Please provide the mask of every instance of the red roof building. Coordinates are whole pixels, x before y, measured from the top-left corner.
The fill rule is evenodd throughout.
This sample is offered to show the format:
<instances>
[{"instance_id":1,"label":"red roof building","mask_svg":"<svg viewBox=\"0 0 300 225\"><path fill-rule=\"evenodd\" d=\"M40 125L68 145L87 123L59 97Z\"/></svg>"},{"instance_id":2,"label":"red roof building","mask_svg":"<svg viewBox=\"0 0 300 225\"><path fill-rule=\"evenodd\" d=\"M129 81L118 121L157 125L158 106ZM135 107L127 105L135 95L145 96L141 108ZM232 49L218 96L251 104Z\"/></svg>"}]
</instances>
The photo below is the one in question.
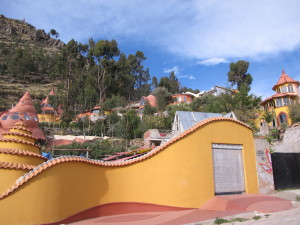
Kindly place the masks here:
<instances>
[{"instance_id":1,"label":"red roof building","mask_svg":"<svg viewBox=\"0 0 300 225\"><path fill-rule=\"evenodd\" d=\"M153 95L148 95L147 97L143 96L141 98L139 108L140 113L142 113L145 106L148 104L153 107L157 107L157 98Z\"/></svg>"},{"instance_id":2,"label":"red roof building","mask_svg":"<svg viewBox=\"0 0 300 225\"><path fill-rule=\"evenodd\" d=\"M39 120L37 114L36 115L36 110L32 102L29 92L26 92L16 105L16 106L12 108L7 112L5 112L1 114L0 123L0 137L2 137L2 133L6 132L10 129L9 128L13 126L18 122L22 121L28 128L32 133L33 137L36 139L40 139L44 140L46 139L44 134L42 130L39 128L38 124Z\"/></svg>"},{"instance_id":3,"label":"red roof building","mask_svg":"<svg viewBox=\"0 0 300 225\"><path fill-rule=\"evenodd\" d=\"M284 124L291 125L293 121L289 118L289 111L288 106L299 102L299 88L300 82L293 79L286 74L284 70L283 70L281 75L277 83L273 86L272 90L276 91L276 94L275 94L261 102L260 105L263 106L265 111L267 111L272 112L275 116L272 125L276 127Z\"/></svg>"},{"instance_id":4,"label":"red roof building","mask_svg":"<svg viewBox=\"0 0 300 225\"><path fill-rule=\"evenodd\" d=\"M172 95L171 98L171 103L169 104L174 105L184 103L191 103L193 100L194 96L190 94L174 94L176 95Z\"/></svg>"}]
</instances>

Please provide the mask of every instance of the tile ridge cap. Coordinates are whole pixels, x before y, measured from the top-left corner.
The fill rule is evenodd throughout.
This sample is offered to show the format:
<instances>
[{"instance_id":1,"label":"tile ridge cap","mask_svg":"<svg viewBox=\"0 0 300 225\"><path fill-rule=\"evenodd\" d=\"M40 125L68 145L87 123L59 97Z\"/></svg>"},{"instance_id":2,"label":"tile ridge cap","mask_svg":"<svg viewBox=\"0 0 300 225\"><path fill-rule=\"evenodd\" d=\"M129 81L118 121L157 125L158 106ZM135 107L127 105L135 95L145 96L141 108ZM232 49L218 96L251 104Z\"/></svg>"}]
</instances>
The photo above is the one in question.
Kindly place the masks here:
<instances>
[{"instance_id":1,"label":"tile ridge cap","mask_svg":"<svg viewBox=\"0 0 300 225\"><path fill-rule=\"evenodd\" d=\"M14 154L21 155L27 155L41 158L47 160L47 158L41 155L40 154L25 150L21 149L9 148L1 148L0 146L0 153L9 154L11 154L16 155Z\"/></svg>"}]
</instances>

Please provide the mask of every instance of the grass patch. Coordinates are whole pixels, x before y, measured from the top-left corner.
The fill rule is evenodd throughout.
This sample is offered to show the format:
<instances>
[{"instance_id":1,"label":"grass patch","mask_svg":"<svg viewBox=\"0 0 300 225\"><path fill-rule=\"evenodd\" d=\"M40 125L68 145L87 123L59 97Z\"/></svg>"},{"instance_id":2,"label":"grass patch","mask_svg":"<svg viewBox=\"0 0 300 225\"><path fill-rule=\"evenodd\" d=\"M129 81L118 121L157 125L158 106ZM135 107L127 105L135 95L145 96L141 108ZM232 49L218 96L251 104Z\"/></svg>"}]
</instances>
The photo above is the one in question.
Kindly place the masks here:
<instances>
[{"instance_id":1,"label":"grass patch","mask_svg":"<svg viewBox=\"0 0 300 225\"><path fill-rule=\"evenodd\" d=\"M220 218L216 218L214 222L214 224L221 224L225 223L229 223L232 222L226 219Z\"/></svg>"},{"instance_id":2,"label":"grass patch","mask_svg":"<svg viewBox=\"0 0 300 225\"><path fill-rule=\"evenodd\" d=\"M235 218L230 221L231 222L242 222L247 221L250 219L244 218Z\"/></svg>"},{"instance_id":3,"label":"grass patch","mask_svg":"<svg viewBox=\"0 0 300 225\"><path fill-rule=\"evenodd\" d=\"M255 216L253 217L252 218L252 219L257 220L261 219L263 217L259 216Z\"/></svg>"},{"instance_id":4,"label":"grass patch","mask_svg":"<svg viewBox=\"0 0 300 225\"><path fill-rule=\"evenodd\" d=\"M300 202L300 196L296 196L295 199L297 202Z\"/></svg>"},{"instance_id":5,"label":"grass patch","mask_svg":"<svg viewBox=\"0 0 300 225\"><path fill-rule=\"evenodd\" d=\"M280 192L293 190L298 190L295 188L289 188L285 189L278 189L275 191Z\"/></svg>"},{"instance_id":6,"label":"grass patch","mask_svg":"<svg viewBox=\"0 0 300 225\"><path fill-rule=\"evenodd\" d=\"M265 216L267 219L270 215L269 214L265 214Z\"/></svg>"}]
</instances>

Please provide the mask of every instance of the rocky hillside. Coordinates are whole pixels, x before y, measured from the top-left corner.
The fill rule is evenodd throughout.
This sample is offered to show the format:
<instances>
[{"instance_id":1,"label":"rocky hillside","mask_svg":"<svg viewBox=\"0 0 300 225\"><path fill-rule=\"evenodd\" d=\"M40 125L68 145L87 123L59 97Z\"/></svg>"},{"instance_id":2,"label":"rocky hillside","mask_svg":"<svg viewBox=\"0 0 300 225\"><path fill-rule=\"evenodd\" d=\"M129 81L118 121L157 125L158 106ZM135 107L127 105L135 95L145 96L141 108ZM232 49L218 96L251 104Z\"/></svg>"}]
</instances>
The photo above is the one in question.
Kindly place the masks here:
<instances>
[{"instance_id":1,"label":"rocky hillside","mask_svg":"<svg viewBox=\"0 0 300 225\"><path fill-rule=\"evenodd\" d=\"M58 39L51 38L49 33L48 35L44 30L38 29L24 21L7 18L0 14L0 42L6 44L10 46L18 46L22 47L27 44L33 47L37 46L42 47L47 51L51 52L53 51L57 51L65 44Z\"/></svg>"},{"instance_id":2,"label":"rocky hillside","mask_svg":"<svg viewBox=\"0 0 300 225\"><path fill-rule=\"evenodd\" d=\"M0 14L0 112L5 109L11 107L11 104L15 104L25 91L29 91L33 98L41 98L51 91L52 82L49 69L56 55L65 44L61 41L59 39L51 38L50 34L29 24L24 21L7 18Z\"/></svg>"}]
</instances>

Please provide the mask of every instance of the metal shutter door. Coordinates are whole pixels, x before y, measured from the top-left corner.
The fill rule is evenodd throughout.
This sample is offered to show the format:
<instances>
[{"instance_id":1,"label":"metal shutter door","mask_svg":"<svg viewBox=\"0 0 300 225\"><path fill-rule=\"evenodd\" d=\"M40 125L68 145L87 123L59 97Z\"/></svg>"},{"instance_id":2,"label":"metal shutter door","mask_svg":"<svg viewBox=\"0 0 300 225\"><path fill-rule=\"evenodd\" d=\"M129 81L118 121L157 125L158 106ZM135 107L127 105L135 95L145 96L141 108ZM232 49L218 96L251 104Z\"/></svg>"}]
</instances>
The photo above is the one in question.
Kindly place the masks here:
<instances>
[{"instance_id":1,"label":"metal shutter door","mask_svg":"<svg viewBox=\"0 0 300 225\"><path fill-rule=\"evenodd\" d=\"M233 145L217 144L213 144L213 157L214 175L215 193L216 195L227 194L233 194L242 193L245 191L244 172L242 152L242 145Z\"/></svg>"}]
</instances>

